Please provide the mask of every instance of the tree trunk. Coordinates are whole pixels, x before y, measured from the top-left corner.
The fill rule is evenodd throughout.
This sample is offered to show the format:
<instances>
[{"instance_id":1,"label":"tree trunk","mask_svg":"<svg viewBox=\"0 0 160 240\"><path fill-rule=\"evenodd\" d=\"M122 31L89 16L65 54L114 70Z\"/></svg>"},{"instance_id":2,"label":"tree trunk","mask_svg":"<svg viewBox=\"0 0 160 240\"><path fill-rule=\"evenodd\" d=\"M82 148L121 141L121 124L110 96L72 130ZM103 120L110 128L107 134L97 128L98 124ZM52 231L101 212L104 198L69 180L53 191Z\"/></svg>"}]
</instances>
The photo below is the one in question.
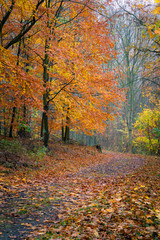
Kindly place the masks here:
<instances>
[{"instance_id":1,"label":"tree trunk","mask_svg":"<svg viewBox=\"0 0 160 240\"><path fill-rule=\"evenodd\" d=\"M160 156L160 139L158 137L158 148L157 155Z\"/></svg>"},{"instance_id":2,"label":"tree trunk","mask_svg":"<svg viewBox=\"0 0 160 240\"><path fill-rule=\"evenodd\" d=\"M49 136L48 121L48 114L49 106L48 97L48 93L47 89L46 89L44 94L43 95L43 107L44 111L42 117L44 133L44 146L47 147L48 147ZM49 77L47 72L48 66L48 56L47 52L46 52L44 60L44 74L43 72L44 87L46 88L46 83L47 85L48 79ZM48 45L47 41L46 40L45 51L47 51Z\"/></svg>"},{"instance_id":3,"label":"tree trunk","mask_svg":"<svg viewBox=\"0 0 160 240\"><path fill-rule=\"evenodd\" d=\"M65 132L65 143L69 142L69 141L70 135L69 137L70 133L70 129L69 126L66 125Z\"/></svg>"},{"instance_id":4,"label":"tree trunk","mask_svg":"<svg viewBox=\"0 0 160 240\"><path fill-rule=\"evenodd\" d=\"M63 123L63 119L62 122L62 140L64 143L65 139L65 132Z\"/></svg>"},{"instance_id":5,"label":"tree trunk","mask_svg":"<svg viewBox=\"0 0 160 240\"><path fill-rule=\"evenodd\" d=\"M129 135L128 148L128 150L131 154L132 152L132 127L128 129Z\"/></svg>"},{"instance_id":6,"label":"tree trunk","mask_svg":"<svg viewBox=\"0 0 160 240\"><path fill-rule=\"evenodd\" d=\"M15 117L16 111L16 107L13 107L12 117L10 126L9 137L11 137L12 139L13 135L13 124Z\"/></svg>"},{"instance_id":7,"label":"tree trunk","mask_svg":"<svg viewBox=\"0 0 160 240\"><path fill-rule=\"evenodd\" d=\"M4 113L3 117L3 121L4 131L4 135L6 138L7 134L6 121L5 112L5 108L3 108L3 113Z\"/></svg>"},{"instance_id":8,"label":"tree trunk","mask_svg":"<svg viewBox=\"0 0 160 240\"><path fill-rule=\"evenodd\" d=\"M44 108L45 112L44 113L44 120L43 118L44 122L44 145L47 149L48 148L49 136L48 121L48 114L47 116L48 110L48 105L45 105Z\"/></svg>"},{"instance_id":9,"label":"tree trunk","mask_svg":"<svg viewBox=\"0 0 160 240\"><path fill-rule=\"evenodd\" d=\"M41 128L41 134L42 136L44 131L44 147L48 147L49 137L48 119L49 101L49 91L47 88L47 84L49 81L49 77L48 70L49 66L51 63L49 59L48 52L49 47L50 37L47 37L45 41L45 55L43 63L43 69L44 67L43 73L43 77L45 92L43 95L43 105L44 113L43 111L42 121L43 123ZM50 34L53 35L54 28L55 24L54 26L50 25L52 24L52 21L50 19L49 12L51 11L47 11L48 22L47 23L47 28L50 29ZM55 14L55 18L58 18L61 11L62 11L62 7L63 1L62 1L56 13ZM48 10L51 6L51 0L47 0L46 3L46 7ZM44 130L43 132L42 129Z\"/></svg>"},{"instance_id":10,"label":"tree trunk","mask_svg":"<svg viewBox=\"0 0 160 240\"><path fill-rule=\"evenodd\" d=\"M44 113L42 113L41 128L41 135L39 136L43 137L43 130L44 132L43 128L44 124L43 125L44 121Z\"/></svg>"},{"instance_id":11,"label":"tree trunk","mask_svg":"<svg viewBox=\"0 0 160 240\"><path fill-rule=\"evenodd\" d=\"M44 145L47 149L48 147L49 137L48 120L48 112L49 108L48 93L49 95L47 88L47 84L49 80L48 68L49 64L48 51L49 45L48 43L49 39L46 39L45 42L45 54L43 64L43 77L45 92L43 95L43 109L44 111L42 117L43 128L42 126L41 131L42 136L44 133ZM47 1L46 2L46 8L50 8L50 0L49 0ZM48 17L48 21L47 26L49 29L49 16L47 13Z\"/></svg>"},{"instance_id":12,"label":"tree trunk","mask_svg":"<svg viewBox=\"0 0 160 240\"><path fill-rule=\"evenodd\" d=\"M68 110L66 118L66 121L65 134L64 142L66 143L69 142L70 136L70 118L68 116L69 112L69 108Z\"/></svg>"}]
</instances>

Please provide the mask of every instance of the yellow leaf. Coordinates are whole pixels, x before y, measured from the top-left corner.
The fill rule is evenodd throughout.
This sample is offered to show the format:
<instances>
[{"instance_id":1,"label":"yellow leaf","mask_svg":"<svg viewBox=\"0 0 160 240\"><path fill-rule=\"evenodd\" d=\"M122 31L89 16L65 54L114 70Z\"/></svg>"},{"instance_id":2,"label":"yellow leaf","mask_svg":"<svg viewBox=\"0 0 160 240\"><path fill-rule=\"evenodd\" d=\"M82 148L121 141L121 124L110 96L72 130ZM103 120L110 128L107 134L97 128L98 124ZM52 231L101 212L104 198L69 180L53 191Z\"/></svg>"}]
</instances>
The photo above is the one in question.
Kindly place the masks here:
<instances>
[{"instance_id":1,"label":"yellow leaf","mask_svg":"<svg viewBox=\"0 0 160 240\"><path fill-rule=\"evenodd\" d=\"M159 14L160 10L160 7L158 7L154 9L153 13L155 14Z\"/></svg>"},{"instance_id":2,"label":"yellow leaf","mask_svg":"<svg viewBox=\"0 0 160 240\"><path fill-rule=\"evenodd\" d=\"M26 179L24 178L21 180L26 183Z\"/></svg>"},{"instance_id":3,"label":"yellow leaf","mask_svg":"<svg viewBox=\"0 0 160 240\"><path fill-rule=\"evenodd\" d=\"M107 208L109 209L105 209L105 211L111 213L115 211L111 208Z\"/></svg>"},{"instance_id":4,"label":"yellow leaf","mask_svg":"<svg viewBox=\"0 0 160 240\"><path fill-rule=\"evenodd\" d=\"M156 215L160 221L160 210L154 210L156 211Z\"/></svg>"},{"instance_id":5,"label":"yellow leaf","mask_svg":"<svg viewBox=\"0 0 160 240\"><path fill-rule=\"evenodd\" d=\"M26 223L21 223L21 225L28 226L28 227L32 227L32 224Z\"/></svg>"},{"instance_id":6,"label":"yellow leaf","mask_svg":"<svg viewBox=\"0 0 160 240\"><path fill-rule=\"evenodd\" d=\"M21 209L19 209L19 211L23 211L27 209L23 208ZM22 223L22 225L23 225L23 224Z\"/></svg>"},{"instance_id":7,"label":"yellow leaf","mask_svg":"<svg viewBox=\"0 0 160 240\"><path fill-rule=\"evenodd\" d=\"M97 231L98 230L94 230L93 232L95 236L95 237L99 237L99 235Z\"/></svg>"},{"instance_id":8,"label":"yellow leaf","mask_svg":"<svg viewBox=\"0 0 160 240\"><path fill-rule=\"evenodd\" d=\"M148 195L147 197L146 195L145 198L149 199Z\"/></svg>"},{"instance_id":9,"label":"yellow leaf","mask_svg":"<svg viewBox=\"0 0 160 240\"><path fill-rule=\"evenodd\" d=\"M55 200L55 198L51 197L49 197L49 200Z\"/></svg>"},{"instance_id":10,"label":"yellow leaf","mask_svg":"<svg viewBox=\"0 0 160 240\"><path fill-rule=\"evenodd\" d=\"M151 224L154 222L150 219L146 219L146 223Z\"/></svg>"}]
</instances>

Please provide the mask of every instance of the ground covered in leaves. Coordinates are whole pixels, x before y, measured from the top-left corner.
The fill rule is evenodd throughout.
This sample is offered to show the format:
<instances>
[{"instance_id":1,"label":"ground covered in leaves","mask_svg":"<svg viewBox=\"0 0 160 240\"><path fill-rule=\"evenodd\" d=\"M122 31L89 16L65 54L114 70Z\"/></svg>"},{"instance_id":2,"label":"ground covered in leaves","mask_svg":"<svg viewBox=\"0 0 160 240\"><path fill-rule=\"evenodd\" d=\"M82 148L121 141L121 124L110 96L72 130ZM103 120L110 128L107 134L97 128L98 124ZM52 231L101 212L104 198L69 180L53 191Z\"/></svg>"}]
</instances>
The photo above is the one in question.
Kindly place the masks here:
<instances>
[{"instance_id":1,"label":"ground covered in leaves","mask_svg":"<svg viewBox=\"0 0 160 240\"><path fill-rule=\"evenodd\" d=\"M33 157L31 162L27 157L18 156L5 151L1 152L2 162L8 161L11 167L1 163L0 171L0 239L4 240L9 239L77 239L87 240L110 239L160 239L160 231L159 227L160 217L159 198L160 158L156 157L108 152L103 149L103 153L99 153L95 148L68 144L55 143L50 146L50 151L45 155L37 160ZM11 165L16 161L16 169Z\"/></svg>"}]
</instances>

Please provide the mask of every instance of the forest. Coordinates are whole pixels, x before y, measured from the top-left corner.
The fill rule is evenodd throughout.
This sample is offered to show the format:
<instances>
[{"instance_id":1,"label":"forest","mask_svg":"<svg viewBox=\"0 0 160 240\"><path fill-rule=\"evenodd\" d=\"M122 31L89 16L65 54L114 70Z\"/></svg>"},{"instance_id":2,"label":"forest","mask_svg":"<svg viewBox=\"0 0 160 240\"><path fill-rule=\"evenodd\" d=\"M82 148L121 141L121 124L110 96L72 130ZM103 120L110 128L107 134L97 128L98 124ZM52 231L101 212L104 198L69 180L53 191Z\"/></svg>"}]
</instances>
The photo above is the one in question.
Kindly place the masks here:
<instances>
[{"instance_id":1,"label":"forest","mask_svg":"<svg viewBox=\"0 0 160 240\"><path fill-rule=\"evenodd\" d=\"M0 0L0 137L0 238L4 239L80 239L84 240L109 239L159 239L160 235L159 229L160 211L157 200L159 196L160 142L160 13L160 0L144 1L106 0L102 1L84 0Z\"/></svg>"},{"instance_id":2,"label":"forest","mask_svg":"<svg viewBox=\"0 0 160 240\"><path fill-rule=\"evenodd\" d=\"M1 135L11 137L41 138L44 142L44 146L48 148L50 136L59 136L65 142L75 139L88 145L100 144L106 148L123 152L139 152L159 154L160 149L159 132L159 40L159 5L148 5L144 6L140 4L124 7L109 1L103 3L64 1L60 2L48 1L28 1L19 0L15 1L2 1L1 8L2 15L0 28L1 34L1 98L0 129Z\"/></svg>"}]
</instances>

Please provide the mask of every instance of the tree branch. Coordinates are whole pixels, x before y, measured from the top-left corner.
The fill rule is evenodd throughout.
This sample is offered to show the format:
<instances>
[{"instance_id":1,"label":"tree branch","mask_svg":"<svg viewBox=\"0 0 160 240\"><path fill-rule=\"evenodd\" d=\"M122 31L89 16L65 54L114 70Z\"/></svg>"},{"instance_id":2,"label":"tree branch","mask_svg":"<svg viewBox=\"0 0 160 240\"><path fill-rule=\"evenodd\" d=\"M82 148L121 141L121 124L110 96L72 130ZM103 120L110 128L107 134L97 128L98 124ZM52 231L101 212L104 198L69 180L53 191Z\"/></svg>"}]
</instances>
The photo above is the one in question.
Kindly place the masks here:
<instances>
[{"instance_id":1,"label":"tree branch","mask_svg":"<svg viewBox=\"0 0 160 240\"><path fill-rule=\"evenodd\" d=\"M15 2L15 0L12 0L12 2L11 6L10 6L8 11L6 13L2 20L0 22L0 34L2 31L2 29L4 25L9 17L13 9Z\"/></svg>"},{"instance_id":2,"label":"tree branch","mask_svg":"<svg viewBox=\"0 0 160 240\"><path fill-rule=\"evenodd\" d=\"M76 1L72 0L67 0L70 2L75 3L86 6L87 8L97 13L101 16L108 19L108 20L112 20L110 19L114 17L113 16L117 14L119 11L115 13L111 16L109 17L102 13L101 13L97 10L93 8L88 5L81 2Z\"/></svg>"},{"instance_id":3,"label":"tree branch","mask_svg":"<svg viewBox=\"0 0 160 240\"><path fill-rule=\"evenodd\" d=\"M16 43L29 31L38 20L42 17L44 13L37 19L35 19L35 15L34 17L35 12L38 8L44 1L45 0L42 0L38 2L36 6L34 13L33 11L33 15L32 19L25 24L23 26L19 34L10 41L5 47L5 49L7 49L11 46Z\"/></svg>"},{"instance_id":4,"label":"tree branch","mask_svg":"<svg viewBox=\"0 0 160 240\"><path fill-rule=\"evenodd\" d=\"M155 55L160 55L160 51L156 50L152 50L147 48L138 48L136 49L142 52L149 52L157 54Z\"/></svg>"},{"instance_id":5,"label":"tree branch","mask_svg":"<svg viewBox=\"0 0 160 240\"><path fill-rule=\"evenodd\" d=\"M73 79L64 85L54 96L55 97L53 97L47 101L47 103L51 102L54 98L55 100L55 98L61 91L65 89L65 87L69 85L74 79L73 77Z\"/></svg>"},{"instance_id":6,"label":"tree branch","mask_svg":"<svg viewBox=\"0 0 160 240\"><path fill-rule=\"evenodd\" d=\"M148 78L142 78L142 80L148 81L160 87L160 84L157 82ZM159 80L159 79L158 78L158 80Z\"/></svg>"},{"instance_id":7,"label":"tree branch","mask_svg":"<svg viewBox=\"0 0 160 240\"><path fill-rule=\"evenodd\" d=\"M84 10L87 5L87 2L80 11L72 18L67 21L56 26L56 28L71 22L75 19L78 17L76 16L79 16ZM89 3L89 0L88 1Z\"/></svg>"},{"instance_id":8,"label":"tree branch","mask_svg":"<svg viewBox=\"0 0 160 240\"><path fill-rule=\"evenodd\" d=\"M64 91L68 93L68 95L70 95L75 102L83 108L85 107L77 101L70 92L69 92L65 89Z\"/></svg>"}]
</instances>

